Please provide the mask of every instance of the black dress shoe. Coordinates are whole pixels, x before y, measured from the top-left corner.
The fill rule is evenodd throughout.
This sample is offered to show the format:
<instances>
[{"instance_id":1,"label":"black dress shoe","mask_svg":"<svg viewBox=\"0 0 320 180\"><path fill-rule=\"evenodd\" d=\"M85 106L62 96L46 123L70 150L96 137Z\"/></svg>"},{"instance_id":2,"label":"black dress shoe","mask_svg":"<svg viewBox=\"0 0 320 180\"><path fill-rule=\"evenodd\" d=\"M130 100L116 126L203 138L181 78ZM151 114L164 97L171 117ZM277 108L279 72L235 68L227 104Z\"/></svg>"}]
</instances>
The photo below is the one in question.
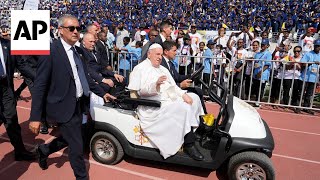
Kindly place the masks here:
<instances>
[{"instance_id":1,"label":"black dress shoe","mask_svg":"<svg viewBox=\"0 0 320 180\"><path fill-rule=\"evenodd\" d=\"M48 128L46 124L42 123L40 129L39 133L44 134L48 134L49 132L48 133Z\"/></svg>"},{"instance_id":2,"label":"black dress shoe","mask_svg":"<svg viewBox=\"0 0 320 180\"><path fill-rule=\"evenodd\" d=\"M204 159L204 157L195 146L196 145L191 145L193 146L185 146L184 148L184 152L189 155L189 156L195 160L196 160L200 161Z\"/></svg>"},{"instance_id":3,"label":"black dress shoe","mask_svg":"<svg viewBox=\"0 0 320 180\"><path fill-rule=\"evenodd\" d=\"M47 161L48 156L47 158L47 156L43 154L40 148L40 147L39 145L37 149L38 157L38 162L41 169L44 170L48 168Z\"/></svg>"},{"instance_id":4,"label":"black dress shoe","mask_svg":"<svg viewBox=\"0 0 320 180\"><path fill-rule=\"evenodd\" d=\"M31 161L36 159L36 154L28 151L26 150L22 152L20 152L15 154L15 161Z\"/></svg>"}]
</instances>

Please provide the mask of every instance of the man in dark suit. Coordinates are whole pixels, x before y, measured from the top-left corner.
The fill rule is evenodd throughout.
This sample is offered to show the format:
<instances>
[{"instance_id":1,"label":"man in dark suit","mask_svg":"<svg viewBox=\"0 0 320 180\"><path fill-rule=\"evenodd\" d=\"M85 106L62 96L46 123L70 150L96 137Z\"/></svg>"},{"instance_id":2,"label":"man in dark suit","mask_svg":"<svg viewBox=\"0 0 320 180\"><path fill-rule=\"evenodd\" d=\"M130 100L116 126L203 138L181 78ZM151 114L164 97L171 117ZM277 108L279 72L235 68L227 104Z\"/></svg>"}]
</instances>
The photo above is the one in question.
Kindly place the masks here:
<instances>
[{"instance_id":1,"label":"man in dark suit","mask_svg":"<svg viewBox=\"0 0 320 180\"><path fill-rule=\"evenodd\" d=\"M83 40L81 46L84 52L84 55L87 61L88 69L90 75L105 91L110 93L110 94L114 95L118 92L124 90L125 86L124 81L124 77L111 71L106 69L102 64L101 66L101 58L100 54L95 51L95 43L93 34L89 33L86 33L83 38Z\"/></svg>"},{"instance_id":2,"label":"man in dark suit","mask_svg":"<svg viewBox=\"0 0 320 180\"><path fill-rule=\"evenodd\" d=\"M163 66L168 69L172 76L175 81L180 88L189 91L187 92L192 92L198 95L200 99L205 113L207 113L205 105L203 99L203 93L201 89L197 87L190 87L192 83L192 80L188 79L190 78L190 75L182 75L178 73L174 66L173 61L176 55L177 48L177 44L175 42L171 41L165 41L162 46L163 48L163 58L161 64Z\"/></svg>"},{"instance_id":3,"label":"man in dark suit","mask_svg":"<svg viewBox=\"0 0 320 180\"><path fill-rule=\"evenodd\" d=\"M164 42L167 40L171 40L171 34L173 30L173 26L171 22L169 21L162 21L160 24L160 34L155 38L154 43L159 43L157 44L163 45L163 41Z\"/></svg>"},{"instance_id":4,"label":"man in dark suit","mask_svg":"<svg viewBox=\"0 0 320 180\"><path fill-rule=\"evenodd\" d=\"M25 149L22 139L21 132L21 128L18 122L18 119L16 107L16 102L14 96L14 89L13 76L15 68L19 68L20 72L26 75L31 75L28 71L18 58L18 56L10 56L10 41L0 38L0 125L4 124L8 135L10 139L10 141L14 148L15 158L16 161L28 160L32 160L36 158L36 156L30 152Z\"/></svg>"},{"instance_id":5,"label":"man in dark suit","mask_svg":"<svg viewBox=\"0 0 320 180\"><path fill-rule=\"evenodd\" d=\"M141 60L145 60L147 57L147 53L150 46L155 42L155 38L159 35L159 32L157 30L153 29L151 30L150 30L148 35L149 37L149 41L142 47Z\"/></svg>"},{"instance_id":6,"label":"man in dark suit","mask_svg":"<svg viewBox=\"0 0 320 180\"><path fill-rule=\"evenodd\" d=\"M107 39L107 36L105 32L102 31L98 33L98 39L95 44L96 50L98 54L99 52L100 57L101 65L109 70L112 70L112 65L110 59L110 55L109 50L106 44L105 43Z\"/></svg>"},{"instance_id":7,"label":"man in dark suit","mask_svg":"<svg viewBox=\"0 0 320 180\"><path fill-rule=\"evenodd\" d=\"M75 47L75 43L79 40L80 36L79 32L80 28L77 18L71 15L63 15L58 21L58 27L61 38L51 43L50 56L40 56L38 65L37 74L34 83L34 89L29 128L33 133L38 134L42 114L44 110L43 107L46 106L46 117L48 121L53 121L57 122L61 135L47 144L40 145L37 149L39 160L39 165L43 170L48 168L46 161L49 155L62 149L67 146L69 150L69 160L75 176L77 180L84 179L88 179L88 175L83 156L83 144L81 132L82 118L82 114L87 111L87 104L90 90L99 96L107 100L114 97L104 92L102 88L92 80L88 73L87 69L81 48Z\"/></svg>"},{"instance_id":8,"label":"man in dark suit","mask_svg":"<svg viewBox=\"0 0 320 180\"><path fill-rule=\"evenodd\" d=\"M24 55L22 56L21 57L21 61L23 61L24 67L24 69L29 69L27 70L31 73L30 74L29 76L24 76L24 80L23 82L15 92L15 96L17 99L19 98L22 91L28 86L31 96L32 96L34 88L34 81L36 74L37 67L38 61L38 56L32 55ZM48 134L48 125L45 119L43 119L43 122L40 129L40 133L43 134Z\"/></svg>"},{"instance_id":9,"label":"man in dark suit","mask_svg":"<svg viewBox=\"0 0 320 180\"><path fill-rule=\"evenodd\" d=\"M32 91L33 83L35 77L37 65L37 56L29 55L24 55L20 57L23 62L24 60L25 68L27 68L32 72L31 77L24 77L24 81L15 92L15 96L18 97L19 97L22 91L28 86L31 93L32 95Z\"/></svg>"}]
</instances>

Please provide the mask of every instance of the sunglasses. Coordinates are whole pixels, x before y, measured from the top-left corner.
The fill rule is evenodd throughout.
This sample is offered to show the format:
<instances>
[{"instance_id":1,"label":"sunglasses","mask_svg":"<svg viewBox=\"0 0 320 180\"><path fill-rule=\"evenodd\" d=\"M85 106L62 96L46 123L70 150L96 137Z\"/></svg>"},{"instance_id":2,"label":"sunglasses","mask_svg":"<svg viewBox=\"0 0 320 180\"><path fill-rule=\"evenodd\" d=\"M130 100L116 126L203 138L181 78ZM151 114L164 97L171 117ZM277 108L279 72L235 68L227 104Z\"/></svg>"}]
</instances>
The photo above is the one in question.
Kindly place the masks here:
<instances>
[{"instance_id":1,"label":"sunglasses","mask_svg":"<svg viewBox=\"0 0 320 180\"><path fill-rule=\"evenodd\" d=\"M61 26L62 28L66 28L67 29L71 32L74 32L75 28L79 33L81 29L81 27L79 26L72 26L64 27L66 26Z\"/></svg>"},{"instance_id":2,"label":"sunglasses","mask_svg":"<svg viewBox=\"0 0 320 180\"><path fill-rule=\"evenodd\" d=\"M299 52L300 53L302 51L294 51L294 53Z\"/></svg>"},{"instance_id":3,"label":"sunglasses","mask_svg":"<svg viewBox=\"0 0 320 180\"><path fill-rule=\"evenodd\" d=\"M150 34L149 36L156 36L158 35L154 35Z\"/></svg>"}]
</instances>

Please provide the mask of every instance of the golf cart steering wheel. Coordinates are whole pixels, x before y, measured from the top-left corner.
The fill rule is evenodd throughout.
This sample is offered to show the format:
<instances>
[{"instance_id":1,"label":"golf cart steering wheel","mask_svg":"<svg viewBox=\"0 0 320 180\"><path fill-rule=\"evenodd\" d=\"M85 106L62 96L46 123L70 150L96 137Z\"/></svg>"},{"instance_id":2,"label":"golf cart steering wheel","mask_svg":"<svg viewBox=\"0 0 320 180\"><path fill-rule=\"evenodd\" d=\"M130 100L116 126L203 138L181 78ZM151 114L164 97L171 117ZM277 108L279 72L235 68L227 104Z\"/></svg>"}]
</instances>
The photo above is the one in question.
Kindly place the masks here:
<instances>
[{"instance_id":1,"label":"golf cart steering wheel","mask_svg":"<svg viewBox=\"0 0 320 180\"><path fill-rule=\"evenodd\" d=\"M201 66L198 70L191 74L190 80L191 79L193 81L194 81L200 78L202 72L204 68L204 66Z\"/></svg>"}]
</instances>

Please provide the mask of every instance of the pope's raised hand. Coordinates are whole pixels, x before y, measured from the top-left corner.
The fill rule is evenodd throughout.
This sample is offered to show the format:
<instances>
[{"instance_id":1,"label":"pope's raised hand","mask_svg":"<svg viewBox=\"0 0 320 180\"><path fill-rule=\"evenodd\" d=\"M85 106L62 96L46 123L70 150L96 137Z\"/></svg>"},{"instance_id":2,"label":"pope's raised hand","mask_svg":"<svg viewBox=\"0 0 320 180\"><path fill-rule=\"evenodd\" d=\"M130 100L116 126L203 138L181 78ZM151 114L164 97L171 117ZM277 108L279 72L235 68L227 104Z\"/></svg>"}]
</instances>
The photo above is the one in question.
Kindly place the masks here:
<instances>
[{"instance_id":1,"label":"pope's raised hand","mask_svg":"<svg viewBox=\"0 0 320 180\"><path fill-rule=\"evenodd\" d=\"M162 76L160 76L157 81L157 83L156 81L157 85L160 85L164 83L164 81L168 78L164 75Z\"/></svg>"}]
</instances>

